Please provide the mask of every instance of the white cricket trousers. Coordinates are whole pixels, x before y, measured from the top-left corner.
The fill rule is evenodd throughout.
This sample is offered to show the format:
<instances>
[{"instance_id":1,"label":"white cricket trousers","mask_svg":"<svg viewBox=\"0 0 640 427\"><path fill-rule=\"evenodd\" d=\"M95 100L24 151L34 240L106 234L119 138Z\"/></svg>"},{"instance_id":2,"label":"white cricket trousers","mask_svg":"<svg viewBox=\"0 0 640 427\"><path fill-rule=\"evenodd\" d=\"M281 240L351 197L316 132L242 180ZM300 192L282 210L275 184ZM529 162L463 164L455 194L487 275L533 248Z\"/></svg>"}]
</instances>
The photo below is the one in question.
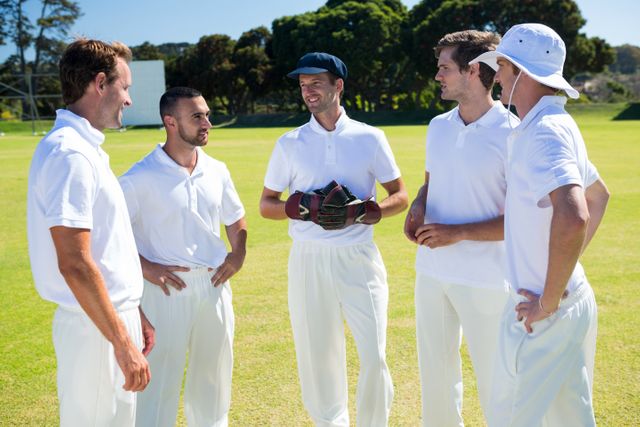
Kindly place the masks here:
<instances>
[{"instance_id":1,"label":"white cricket trousers","mask_svg":"<svg viewBox=\"0 0 640 427\"><path fill-rule=\"evenodd\" d=\"M455 427L464 425L462 417L463 387L460 348L463 331L465 337L476 377L480 401L484 412L488 411L500 321L509 295L504 286L500 289L477 288L464 285L444 282L417 272L415 291L417 345L422 395L422 425L426 427Z\"/></svg>"},{"instance_id":2,"label":"white cricket trousers","mask_svg":"<svg viewBox=\"0 0 640 427\"><path fill-rule=\"evenodd\" d=\"M289 277L288 300L304 406L317 426L349 426L344 320L346 320L354 338L360 362L360 369L356 394L356 423L360 426L386 426L393 396L393 385L385 359L388 293L386 270L379 252L373 242L341 247L334 247L312 242L294 242L290 253L288 271Z\"/></svg>"},{"instance_id":3,"label":"white cricket trousers","mask_svg":"<svg viewBox=\"0 0 640 427\"><path fill-rule=\"evenodd\" d=\"M61 427L107 427L134 427L136 408L136 393L123 390L125 378L116 360L112 344L107 340L89 317L80 309L70 309L59 306L55 313L53 323L53 341L57 359L57 382ZM143 342L138 306L117 312L134 344L142 350Z\"/></svg>"},{"instance_id":4,"label":"white cricket trousers","mask_svg":"<svg viewBox=\"0 0 640 427\"><path fill-rule=\"evenodd\" d=\"M188 425L194 427L227 426L230 403L233 357L234 316L232 306L232 296L229 281L215 288L210 280L215 271L210 272L204 267L185 272L173 272L184 280L187 287L179 291L170 287L171 296L166 296L160 287L146 281L142 301L143 310L156 330L156 345L148 357L152 378L148 386L139 396L136 425L154 427L175 426L187 352L188 360L184 392L184 412Z\"/></svg>"},{"instance_id":5,"label":"white cricket trousers","mask_svg":"<svg viewBox=\"0 0 640 427\"><path fill-rule=\"evenodd\" d=\"M499 340L489 419L489 427L511 426L516 427L584 427L595 426L592 402L592 390L597 324L597 308L592 290L587 282L560 302L559 309L554 315L532 324L533 334L527 334L523 322L517 322L515 305L525 299L512 290L510 299L505 308Z\"/></svg>"}]
</instances>

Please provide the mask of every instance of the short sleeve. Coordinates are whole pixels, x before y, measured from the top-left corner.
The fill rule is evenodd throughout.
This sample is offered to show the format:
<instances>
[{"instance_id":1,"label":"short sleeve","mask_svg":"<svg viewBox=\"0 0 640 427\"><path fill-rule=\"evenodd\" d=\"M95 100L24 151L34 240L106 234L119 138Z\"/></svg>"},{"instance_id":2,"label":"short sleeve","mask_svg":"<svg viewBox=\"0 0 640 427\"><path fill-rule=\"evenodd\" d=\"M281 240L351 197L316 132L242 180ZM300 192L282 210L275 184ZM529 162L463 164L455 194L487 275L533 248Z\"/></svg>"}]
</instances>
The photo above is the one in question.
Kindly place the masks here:
<instances>
[{"instance_id":1,"label":"short sleeve","mask_svg":"<svg viewBox=\"0 0 640 427\"><path fill-rule=\"evenodd\" d=\"M529 170L530 186L540 207L549 205L548 195L556 189L562 186L573 184L584 186L584 182L581 175L577 157L573 146L561 132L555 132L551 129L542 129L535 135L529 154L531 169Z\"/></svg>"},{"instance_id":2,"label":"short sleeve","mask_svg":"<svg viewBox=\"0 0 640 427\"><path fill-rule=\"evenodd\" d=\"M278 141L275 146L270 159L264 181L264 186L274 191L282 192L290 186L289 166L288 161L281 141Z\"/></svg>"},{"instance_id":3,"label":"short sleeve","mask_svg":"<svg viewBox=\"0 0 640 427\"><path fill-rule=\"evenodd\" d=\"M42 172L42 191L47 227L62 226L73 228L93 229L93 207L96 195L96 177L92 164L82 153L61 151L48 158Z\"/></svg>"},{"instance_id":4,"label":"short sleeve","mask_svg":"<svg viewBox=\"0 0 640 427\"><path fill-rule=\"evenodd\" d=\"M236 222L245 216L245 211L230 175L229 171L225 168L225 178L223 187L222 200L221 215L223 223L228 226Z\"/></svg>"},{"instance_id":5,"label":"short sleeve","mask_svg":"<svg viewBox=\"0 0 640 427\"><path fill-rule=\"evenodd\" d=\"M395 159L390 146L384 133L380 132L378 136L378 147L376 153L374 164L374 174L377 181L384 183L392 181L400 177L400 171L395 161Z\"/></svg>"},{"instance_id":6,"label":"short sleeve","mask_svg":"<svg viewBox=\"0 0 640 427\"><path fill-rule=\"evenodd\" d=\"M124 175L119 178L119 182L123 192L125 199L131 223L134 224L137 219L139 210L138 199L136 193L135 188L128 176Z\"/></svg>"},{"instance_id":7,"label":"short sleeve","mask_svg":"<svg viewBox=\"0 0 640 427\"><path fill-rule=\"evenodd\" d=\"M600 177L596 167L591 162L587 160L586 171L585 184L584 188L586 188L590 186L596 182Z\"/></svg>"}]
</instances>

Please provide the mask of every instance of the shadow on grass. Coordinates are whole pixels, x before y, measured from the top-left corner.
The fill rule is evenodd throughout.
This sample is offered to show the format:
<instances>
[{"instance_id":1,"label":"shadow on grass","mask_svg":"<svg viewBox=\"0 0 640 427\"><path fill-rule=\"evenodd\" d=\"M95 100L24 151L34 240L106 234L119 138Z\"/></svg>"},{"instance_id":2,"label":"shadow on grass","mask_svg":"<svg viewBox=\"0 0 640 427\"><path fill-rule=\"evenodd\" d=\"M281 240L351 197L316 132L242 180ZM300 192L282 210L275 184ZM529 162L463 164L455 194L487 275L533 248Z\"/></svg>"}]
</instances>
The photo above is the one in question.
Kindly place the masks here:
<instances>
[{"instance_id":1,"label":"shadow on grass","mask_svg":"<svg viewBox=\"0 0 640 427\"><path fill-rule=\"evenodd\" d=\"M640 120L640 102L632 102L634 103L629 103L627 107L612 119L614 120Z\"/></svg>"}]
</instances>

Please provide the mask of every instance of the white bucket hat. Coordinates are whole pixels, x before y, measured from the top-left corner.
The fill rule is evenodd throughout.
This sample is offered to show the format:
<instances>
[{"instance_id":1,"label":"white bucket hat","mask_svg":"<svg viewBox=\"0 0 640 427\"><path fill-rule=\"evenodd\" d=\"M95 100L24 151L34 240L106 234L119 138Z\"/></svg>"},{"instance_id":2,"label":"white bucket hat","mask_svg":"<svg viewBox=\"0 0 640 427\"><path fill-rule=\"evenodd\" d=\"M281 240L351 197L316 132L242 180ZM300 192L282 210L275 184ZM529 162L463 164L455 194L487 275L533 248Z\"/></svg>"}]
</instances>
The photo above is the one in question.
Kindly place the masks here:
<instances>
[{"instance_id":1,"label":"white bucket hat","mask_svg":"<svg viewBox=\"0 0 640 427\"><path fill-rule=\"evenodd\" d=\"M471 64L482 62L497 70L497 59L503 57L512 63L536 81L550 87L565 91L570 98L577 99L580 95L562 76L564 62L566 55L566 50L564 42L556 32L545 25L534 23L514 25L505 34L495 51L485 52L469 62Z\"/></svg>"}]
</instances>

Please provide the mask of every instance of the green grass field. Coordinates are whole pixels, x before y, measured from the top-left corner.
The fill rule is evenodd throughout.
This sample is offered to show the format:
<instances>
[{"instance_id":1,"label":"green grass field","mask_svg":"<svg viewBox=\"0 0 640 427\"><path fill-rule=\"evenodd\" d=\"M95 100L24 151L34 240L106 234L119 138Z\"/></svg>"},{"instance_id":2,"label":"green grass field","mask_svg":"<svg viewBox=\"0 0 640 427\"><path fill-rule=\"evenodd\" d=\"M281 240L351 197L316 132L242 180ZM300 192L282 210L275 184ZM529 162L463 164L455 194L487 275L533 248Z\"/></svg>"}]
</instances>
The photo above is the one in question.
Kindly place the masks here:
<instances>
[{"instance_id":1,"label":"green grass field","mask_svg":"<svg viewBox=\"0 0 640 427\"><path fill-rule=\"evenodd\" d=\"M213 129L207 152L227 163L246 208L249 227L248 255L243 270L232 280L236 318L235 361L231 422L235 426L304 426L312 424L302 407L286 300L286 264L290 241L286 233L286 221L275 222L262 219L258 212L258 202L267 161L275 141L286 129L279 128ZM612 196L607 214L597 235L582 260L595 291L599 307L599 333L594 397L597 422L602 426L636 426L640 417L640 296L640 121L611 121L621 106L575 109L592 159L611 190ZM25 225L27 174L31 155L39 138L31 136L30 127L5 127L6 136L0 137L0 189L2 208L0 229L0 426L57 426L57 402L55 384L55 357L51 340L51 322L55 306L40 299L34 289L28 261ZM394 381L395 393L391 422L392 426L417 426L420 418L420 393L415 342L413 290L415 247L402 236L403 214L376 225L375 239L383 255L389 275L390 298L388 340L388 361ZM395 126L385 128L411 196L415 195L423 176L425 126ZM119 175L165 138L161 130L135 130L122 133L108 132L105 148L110 155L112 168ZM474 387L469 359L465 356L465 418L467 426L484 426ZM354 401L357 360L353 341L348 337L351 415L355 421ZM186 425L181 412L178 425Z\"/></svg>"}]
</instances>

